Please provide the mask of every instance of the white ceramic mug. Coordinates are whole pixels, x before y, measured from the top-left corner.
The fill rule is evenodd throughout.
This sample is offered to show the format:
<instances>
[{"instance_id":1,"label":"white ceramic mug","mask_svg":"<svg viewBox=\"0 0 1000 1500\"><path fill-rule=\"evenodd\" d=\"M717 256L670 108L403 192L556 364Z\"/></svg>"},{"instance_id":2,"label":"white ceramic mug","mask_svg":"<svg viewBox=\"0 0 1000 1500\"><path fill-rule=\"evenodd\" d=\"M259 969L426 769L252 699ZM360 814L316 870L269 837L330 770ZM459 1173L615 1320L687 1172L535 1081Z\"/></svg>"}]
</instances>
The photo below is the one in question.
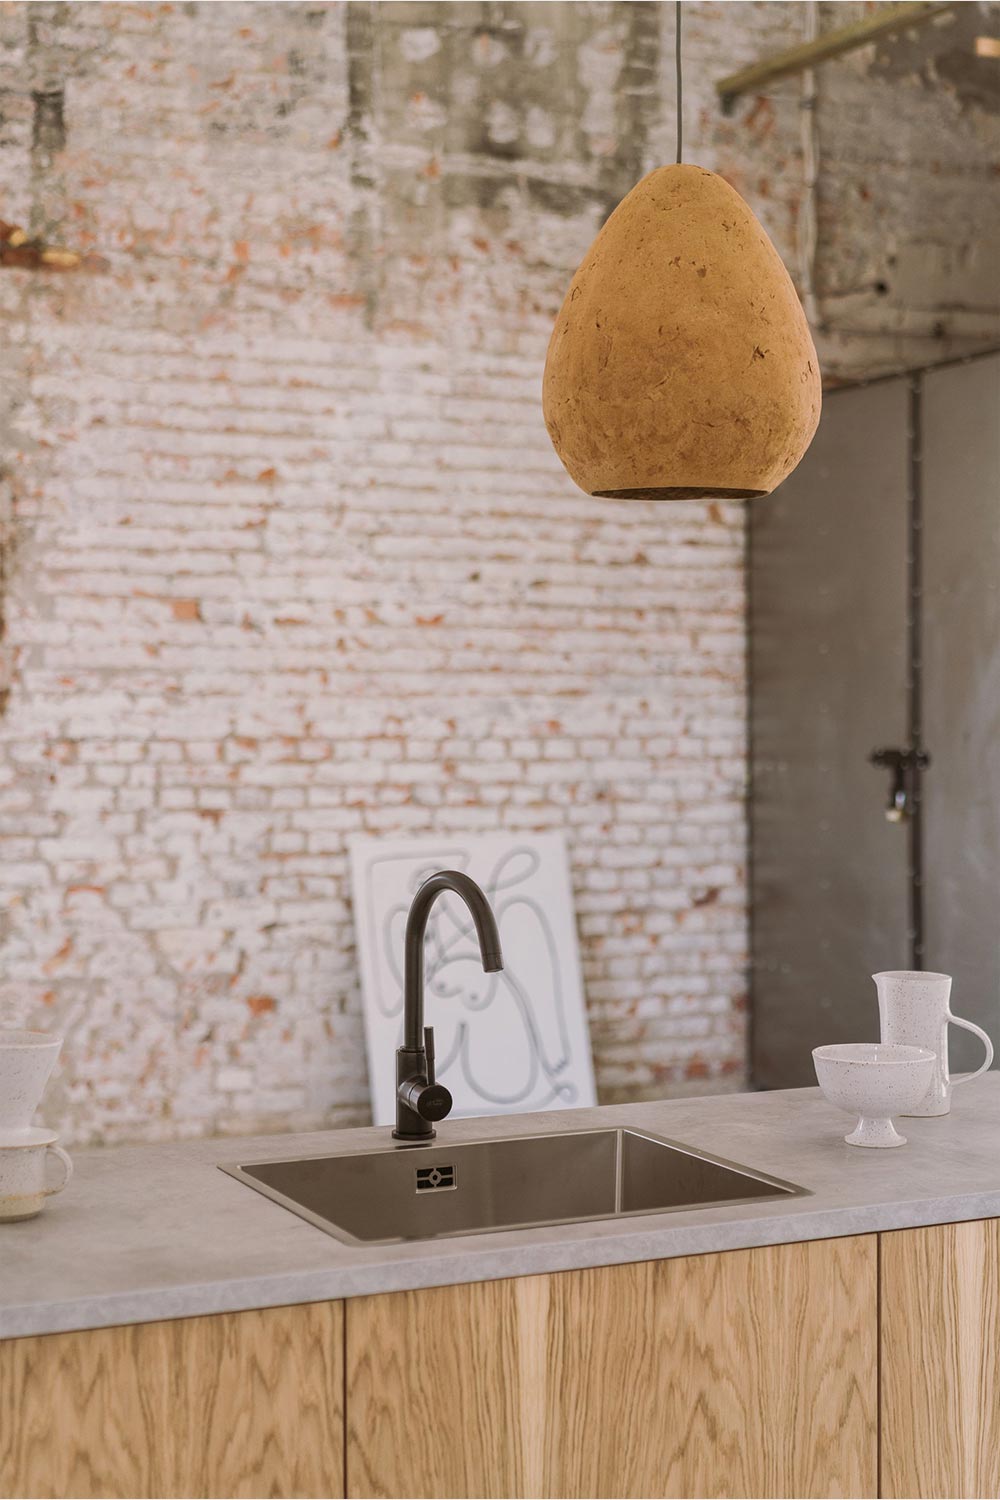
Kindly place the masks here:
<instances>
[{"instance_id":1,"label":"white ceramic mug","mask_svg":"<svg viewBox=\"0 0 1000 1500\"><path fill-rule=\"evenodd\" d=\"M0 1132L28 1129L63 1045L61 1036L36 1031L0 1029Z\"/></svg>"},{"instance_id":2,"label":"white ceramic mug","mask_svg":"<svg viewBox=\"0 0 1000 1500\"><path fill-rule=\"evenodd\" d=\"M62 1191L72 1176L72 1163L68 1154L58 1145L56 1133L42 1127L0 1133L0 1223L33 1218L43 1208L46 1197ZM47 1185L46 1178L47 1161L50 1153L63 1165L63 1179L54 1186Z\"/></svg>"},{"instance_id":3,"label":"white ceramic mug","mask_svg":"<svg viewBox=\"0 0 1000 1500\"><path fill-rule=\"evenodd\" d=\"M872 976L877 987L882 1041L922 1047L935 1053L937 1061L930 1088L919 1106L906 1112L911 1116L939 1116L950 1112L952 1086L977 1078L990 1067L994 1056L991 1040L980 1027L953 1014L950 1008L951 977L943 974L919 971L885 971ZM949 1071L948 1052L948 1027L951 1023L968 1030L981 1038L986 1050L985 1060L975 1072L952 1078Z\"/></svg>"}]
</instances>

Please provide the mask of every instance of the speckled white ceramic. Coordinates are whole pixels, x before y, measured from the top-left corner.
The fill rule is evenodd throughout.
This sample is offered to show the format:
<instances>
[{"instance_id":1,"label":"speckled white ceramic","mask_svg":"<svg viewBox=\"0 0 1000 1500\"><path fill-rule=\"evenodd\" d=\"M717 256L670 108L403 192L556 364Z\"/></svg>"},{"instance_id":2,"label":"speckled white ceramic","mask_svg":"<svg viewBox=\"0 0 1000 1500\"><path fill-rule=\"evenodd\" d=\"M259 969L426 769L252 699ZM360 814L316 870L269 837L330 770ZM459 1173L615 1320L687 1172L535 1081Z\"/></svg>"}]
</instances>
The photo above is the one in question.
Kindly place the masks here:
<instances>
[{"instance_id":1,"label":"speckled white ceramic","mask_svg":"<svg viewBox=\"0 0 1000 1500\"><path fill-rule=\"evenodd\" d=\"M987 1070L993 1061L993 1046L987 1034L973 1023L953 1015L950 1009L951 976L921 971L885 971L872 976L877 988L882 1042L921 1046L935 1053L936 1065L927 1093L915 1107L902 1112L912 1116L938 1116L950 1112L952 1086L972 1080ZM948 1024L953 1024L973 1032L983 1041L986 1049L985 1060L975 1072L952 1078L949 1071L948 1050Z\"/></svg>"},{"instance_id":2,"label":"speckled white ceramic","mask_svg":"<svg viewBox=\"0 0 1000 1500\"><path fill-rule=\"evenodd\" d=\"M877 1043L828 1044L813 1050L814 1065L819 1085L830 1102L847 1112L859 1115L858 1126L844 1138L848 1144L869 1147L891 1147L905 1144L905 1138L894 1129L892 1117L909 1112L922 1099L930 1083L936 1063L935 1054L930 1050L914 1046Z\"/></svg>"},{"instance_id":3,"label":"speckled white ceramic","mask_svg":"<svg viewBox=\"0 0 1000 1500\"><path fill-rule=\"evenodd\" d=\"M67 1153L56 1144L58 1138L56 1133L42 1127L0 1133L0 1223L32 1218L40 1212L47 1196L63 1191L72 1174L72 1162ZM49 1152L62 1163L63 1179L55 1185L47 1185L46 1166Z\"/></svg>"},{"instance_id":4,"label":"speckled white ceramic","mask_svg":"<svg viewBox=\"0 0 1000 1500\"><path fill-rule=\"evenodd\" d=\"M0 1029L0 1131L26 1130L30 1125L61 1049L62 1037L52 1034L26 1030Z\"/></svg>"}]
</instances>

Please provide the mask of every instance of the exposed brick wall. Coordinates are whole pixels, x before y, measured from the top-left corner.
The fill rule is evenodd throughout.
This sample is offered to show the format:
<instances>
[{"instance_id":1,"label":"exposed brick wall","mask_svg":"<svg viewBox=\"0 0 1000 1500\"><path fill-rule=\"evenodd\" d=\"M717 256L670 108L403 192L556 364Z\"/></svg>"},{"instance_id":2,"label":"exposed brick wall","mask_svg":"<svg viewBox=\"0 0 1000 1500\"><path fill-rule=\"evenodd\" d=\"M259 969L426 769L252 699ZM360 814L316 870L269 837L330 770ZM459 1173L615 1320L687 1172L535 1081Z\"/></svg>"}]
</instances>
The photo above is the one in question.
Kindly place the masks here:
<instances>
[{"instance_id":1,"label":"exposed brick wall","mask_svg":"<svg viewBox=\"0 0 1000 1500\"><path fill-rule=\"evenodd\" d=\"M745 821L743 515L737 504L612 505L576 493L551 452L540 417L539 382L547 336L567 278L608 209L647 167L671 156L671 5L295 4L26 5L0 7L0 215L88 253L76 274L0 271L6 371L3 471L16 516L6 604L10 698L0 726L5 910L0 1021L66 1028L66 1065L47 1112L77 1142L364 1121L367 1103L345 840L354 830L567 829L599 1086L606 1101L744 1081ZM799 35L799 6L688 4L689 154L728 172L791 257L800 189L796 87L722 122L710 97L713 76ZM870 345L839 340L861 362Z\"/></svg>"}]
</instances>

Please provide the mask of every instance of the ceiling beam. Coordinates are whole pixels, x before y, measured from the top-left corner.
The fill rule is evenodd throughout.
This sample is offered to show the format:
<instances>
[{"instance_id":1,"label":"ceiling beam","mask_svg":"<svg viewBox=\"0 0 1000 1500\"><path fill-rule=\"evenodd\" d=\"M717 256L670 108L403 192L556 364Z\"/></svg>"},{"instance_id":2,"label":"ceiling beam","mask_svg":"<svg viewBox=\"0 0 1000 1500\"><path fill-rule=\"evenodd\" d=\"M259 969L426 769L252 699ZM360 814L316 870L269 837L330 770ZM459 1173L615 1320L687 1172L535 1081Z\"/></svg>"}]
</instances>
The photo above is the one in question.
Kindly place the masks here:
<instances>
[{"instance_id":1,"label":"ceiling beam","mask_svg":"<svg viewBox=\"0 0 1000 1500\"><path fill-rule=\"evenodd\" d=\"M724 112L730 113L736 98L751 92L757 92L776 79L796 74L819 63L838 57L899 31L926 24L938 16L954 9L954 4L903 3L877 11L854 23L825 33L812 40L774 55L717 81L715 87Z\"/></svg>"}]
</instances>

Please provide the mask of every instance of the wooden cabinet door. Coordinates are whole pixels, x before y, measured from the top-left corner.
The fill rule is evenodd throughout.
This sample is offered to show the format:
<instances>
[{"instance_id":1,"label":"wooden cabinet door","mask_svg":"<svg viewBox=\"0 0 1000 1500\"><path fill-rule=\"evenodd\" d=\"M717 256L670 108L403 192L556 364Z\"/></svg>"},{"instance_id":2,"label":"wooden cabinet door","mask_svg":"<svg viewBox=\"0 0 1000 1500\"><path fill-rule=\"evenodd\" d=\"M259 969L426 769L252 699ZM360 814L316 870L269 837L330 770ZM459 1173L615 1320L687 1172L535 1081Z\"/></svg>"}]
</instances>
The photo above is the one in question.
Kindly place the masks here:
<instances>
[{"instance_id":1,"label":"wooden cabinet door","mask_svg":"<svg viewBox=\"0 0 1000 1500\"><path fill-rule=\"evenodd\" d=\"M343 1316L341 1303L321 1303L0 1341L0 1495L7 1497L212 1497L216 1496L333 1497L343 1496Z\"/></svg>"},{"instance_id":2,"label":"wooden cabinet door","mask_svg":"<svg viewBox=\"0 0 1000 1500\"><path fill-rule=\"evenodd\" d=\"M881 1238L881 1493L888 1497L994 1497L1000 1494L1000 1220L994 1219L882 1234Z\"/></svg>"},{"instance_id":3,"label":"wooden cabinet door","mask_svg":"<svg viewBox=\"0 0 1000 1500\"><path fill-rule=\"evenodd\" d=\"M450 1497L870 1496L876 1494L877 1237L865 1236L354 1299L346 1302L347 1492L349 1496Z\"/></svg>"}]
</instances>

